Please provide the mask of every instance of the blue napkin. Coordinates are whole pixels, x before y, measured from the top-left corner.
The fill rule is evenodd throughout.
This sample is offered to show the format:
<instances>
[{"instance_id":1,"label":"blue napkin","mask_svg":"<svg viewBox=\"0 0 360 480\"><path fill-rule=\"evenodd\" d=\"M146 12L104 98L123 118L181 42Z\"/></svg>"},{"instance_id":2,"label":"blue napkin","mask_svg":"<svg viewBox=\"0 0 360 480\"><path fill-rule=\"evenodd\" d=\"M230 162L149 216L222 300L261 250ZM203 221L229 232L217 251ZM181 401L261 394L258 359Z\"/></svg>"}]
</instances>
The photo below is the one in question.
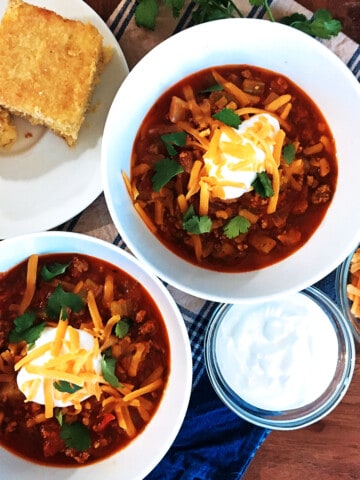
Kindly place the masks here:
<instances>
[{"instance_id":1,"label":"blue napkin","mask_svg":"<svg viewBox=\"0 0 360 480\"><path fill-rule=\"evenodd\" d=\"M252 425L237 416L220 401L212 388L205 372L204 372L192 393L189 408L182 427L173 445L158 466L147 476L146 480L236 480L241 478L251 460L270 431L253 425Z\"/></svg>"}]
</instances>

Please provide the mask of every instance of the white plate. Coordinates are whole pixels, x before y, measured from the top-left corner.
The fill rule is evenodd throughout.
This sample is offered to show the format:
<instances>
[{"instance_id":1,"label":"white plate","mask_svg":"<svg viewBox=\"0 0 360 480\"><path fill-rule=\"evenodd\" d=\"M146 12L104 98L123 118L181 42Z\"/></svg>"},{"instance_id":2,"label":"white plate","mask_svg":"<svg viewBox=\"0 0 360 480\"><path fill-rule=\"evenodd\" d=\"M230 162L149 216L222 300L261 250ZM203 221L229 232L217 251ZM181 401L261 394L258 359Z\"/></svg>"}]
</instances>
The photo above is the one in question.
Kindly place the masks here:
<instances>
[{"instance_id":1,"label":"white plate","mask_svg":"<svg viewBox=\"0 0 360 480\"><path fill-rule=\"evenodd\" d=\"M33 137L26 141L18 142L9 150L0 152L0 238L7 238L21 234L47 230L55 227L73 217L87 207L102 191L100 167L100 154L103 128L110 105L118 88L128 72L127 63L117 41L103 20L86 4L81 0L64 1L60 0L28 0L32 4L50 9L65 17L91 22L103 36L105 46L113 47L113 58L103 72L100 84L96 87L92 104L95 108L89 110L79 135L78 143L72 148L68 147L65 141L43 127L32 127ZM0 17L2 17L7 4L7 0L0 0ZM25 131L29 131L29 125L26 121Z\"/></svg>"}]
</instances>

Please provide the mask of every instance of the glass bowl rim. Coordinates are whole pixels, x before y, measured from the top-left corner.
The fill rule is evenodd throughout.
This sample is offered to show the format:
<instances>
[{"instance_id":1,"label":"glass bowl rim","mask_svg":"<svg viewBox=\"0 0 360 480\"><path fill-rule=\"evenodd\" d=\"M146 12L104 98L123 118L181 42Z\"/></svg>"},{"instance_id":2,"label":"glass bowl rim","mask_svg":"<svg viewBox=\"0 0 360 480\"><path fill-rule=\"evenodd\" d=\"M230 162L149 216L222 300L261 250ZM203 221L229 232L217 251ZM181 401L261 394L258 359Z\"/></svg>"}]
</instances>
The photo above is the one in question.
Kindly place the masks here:
<instances>
[{"instance_id":1,"label":"glass bowl rim","mask_svg":"<svg viewBox=\"0 0 360 480\"><path fill-rule=\"evenodd\" d=\"M357 343L360 343L360 317L358 321L359 325L358 327L353 323L356 321L356 317L352 314L350 310L351 306L348 298L346 289L348 281L349 275L350 264L353 256L356 250L360 247L360 242L342 263L337 267L335 275L336 296L342 312L345 318L349 325L353 335Z\"/></svg>"},{"instance_id":2,"label":"glass bowl rim","mask_svg":"<svg viewBox=\"0 0 360 480\"><path fill-rule=\"evenodd\" d=\"M237 415L247 421L261 427L276 430L293 430L308 426L320 420L330 413L340 402L346 393L351 381L355 366L355 346L352 332L343 314L337 305L324 293L316 287L309 287L297 293L306 295L324 309L335 330L339 345L339 358L343 358L343 365L340 370L340 380L336 383L334 391L328 392L329 388L317 399L313 402L300 408L285 411L285 413L292 412L290 418L282 419L278 412L271 412L249 405L236 395L230 387L226 384L216 363L214 348L217 332L221 323L229 309L239 307L239 304L219 304L207 326L204 338L204 347L205 365L209 380L221 401ZM341 363L337 361L337 372Z\"/></svg>"}]
</instances>

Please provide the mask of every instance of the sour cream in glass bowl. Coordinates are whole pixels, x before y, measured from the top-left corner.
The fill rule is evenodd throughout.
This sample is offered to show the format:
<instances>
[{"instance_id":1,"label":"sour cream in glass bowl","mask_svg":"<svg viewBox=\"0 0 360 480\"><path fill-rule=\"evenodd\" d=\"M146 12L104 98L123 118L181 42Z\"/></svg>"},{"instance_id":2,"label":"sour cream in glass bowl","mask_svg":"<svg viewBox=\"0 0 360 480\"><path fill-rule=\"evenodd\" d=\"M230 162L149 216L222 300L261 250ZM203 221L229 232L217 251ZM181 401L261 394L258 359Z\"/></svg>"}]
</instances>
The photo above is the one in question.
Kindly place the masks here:
<instances>
[{"instance_id":1,"label":"sour cream in glass bowl","mask_svg":"<svg viewBox=\"0 0 360 480\"><path fill-rule=\"evenodd\" d=\"M336 407L345 394L352 378L355 361L355 348L350 329L338 308L327 296L317 289L310 287L303 291L270 301L252 304L221 305L209 324L205 336L205 359L209 378L220 399L239 416L250 422L263 427L278 430L290 430L307 426L321 419Z\"/></svg>"}]
</instances>

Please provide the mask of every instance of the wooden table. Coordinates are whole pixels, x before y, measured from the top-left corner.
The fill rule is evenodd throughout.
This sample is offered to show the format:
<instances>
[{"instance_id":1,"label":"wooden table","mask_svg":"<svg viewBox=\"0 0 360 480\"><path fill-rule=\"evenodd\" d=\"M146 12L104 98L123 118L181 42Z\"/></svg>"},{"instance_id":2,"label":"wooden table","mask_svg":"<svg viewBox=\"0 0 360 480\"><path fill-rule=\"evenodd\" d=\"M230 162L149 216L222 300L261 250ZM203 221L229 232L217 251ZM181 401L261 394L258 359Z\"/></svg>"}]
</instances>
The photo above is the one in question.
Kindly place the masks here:
<instances>
[{"instance_id":1,"label":"wooden table","mask_svg":"<svg viewBox=\"0 0 360 480\"><path fill-rule=\"evenodd\" d=\"M351 386L340 405L328 416L323 420L307 428L290 432L272 432L256 454L245 475L243 480L360 480L360 424L358 420L360 416L360 355L358 354L356 367ZM337 18L342 20L345 33L360 43L360 0L347 1L343 0L297 0L302 4L312 10L325 7ZM109 17L119 0L85 0L105 20Z\"/></svg>"}]
</instances>

